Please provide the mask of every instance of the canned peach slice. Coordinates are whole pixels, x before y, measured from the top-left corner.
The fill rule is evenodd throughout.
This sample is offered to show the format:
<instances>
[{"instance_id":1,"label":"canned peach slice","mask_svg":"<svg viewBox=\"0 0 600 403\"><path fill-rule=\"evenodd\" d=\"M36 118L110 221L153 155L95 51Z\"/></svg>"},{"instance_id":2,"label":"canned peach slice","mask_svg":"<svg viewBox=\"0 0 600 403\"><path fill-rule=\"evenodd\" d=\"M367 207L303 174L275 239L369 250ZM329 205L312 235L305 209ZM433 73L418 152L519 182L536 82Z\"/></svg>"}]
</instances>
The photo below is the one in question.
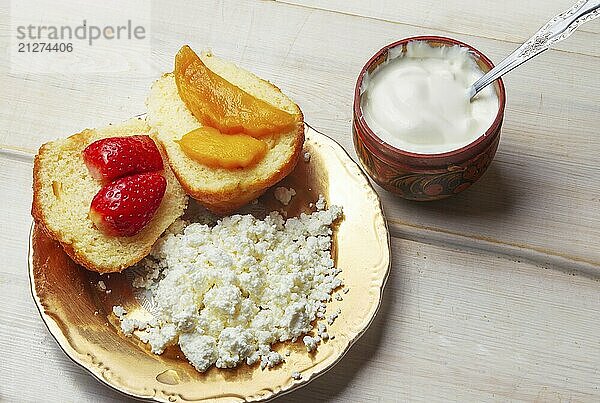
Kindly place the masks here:
<instances>
[{"instance_id":1,"label":"canned peach slice","mask_svg":"<svg viewBox=\"0 0 600 403\"><path fill-rule=\"evenodd\" d=\"M263 158L267 151L268 147L264 141L257 139L245 134L224 134L212 127L200 127L184 135L181 139L177 141L185 154L190 158L199 163L215 168L233 169L250 167L258 162Z\"/></svg>"},{"instance_id":2,"label":"canned peach slice","mask_svg":"<svg viewBox=\"0 0 600 403\"><path fill-rule=\"evenodd\" d=\"M188 45L182 47L176 56L174 73L179 95L193 115L205 126L213 127L225 134L244 133L258 138L268 135L286 132L292 129L297 123L296 117L246 92L209 69Z\"/></svg>"}]
</instances>

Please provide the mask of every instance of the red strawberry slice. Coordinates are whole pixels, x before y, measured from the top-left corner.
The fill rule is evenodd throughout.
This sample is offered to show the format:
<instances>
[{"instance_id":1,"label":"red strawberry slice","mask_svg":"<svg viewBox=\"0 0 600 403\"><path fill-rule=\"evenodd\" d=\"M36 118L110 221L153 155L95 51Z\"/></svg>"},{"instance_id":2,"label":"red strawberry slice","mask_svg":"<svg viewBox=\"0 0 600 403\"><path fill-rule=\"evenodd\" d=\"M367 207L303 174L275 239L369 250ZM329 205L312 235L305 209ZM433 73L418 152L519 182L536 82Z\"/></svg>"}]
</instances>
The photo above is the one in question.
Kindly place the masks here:
<instances>
[{"instance_id":1,"label":"red strawberry slice","mask_svg":"<svg viewBox=\"0 0 600 403\"><path fill-rule=\"evenodd\" d=\"M133 236L143 229L153 217L159 207L165 192L167 183L165 178L159 173L152 172L133 175L118 179L104 186L93 198L90 209L89 216L99 230L106 235L113 236Z\"/></svg>"},{"instance_id":2,"label":"red strawberry slice","mask_svg":"<svg viewBox=\"0 0 600 403\"><path fill-rule=\"evenodd\" d=\"M92 177L103 182L108 182L114 179L137 173L159 171L163 169L163 162L162 157L154 141L147 135L136 135L124 137L116 137L101 139L94 142L84 149L83 154L83 158Z\"/></svg>"}]
</instances>

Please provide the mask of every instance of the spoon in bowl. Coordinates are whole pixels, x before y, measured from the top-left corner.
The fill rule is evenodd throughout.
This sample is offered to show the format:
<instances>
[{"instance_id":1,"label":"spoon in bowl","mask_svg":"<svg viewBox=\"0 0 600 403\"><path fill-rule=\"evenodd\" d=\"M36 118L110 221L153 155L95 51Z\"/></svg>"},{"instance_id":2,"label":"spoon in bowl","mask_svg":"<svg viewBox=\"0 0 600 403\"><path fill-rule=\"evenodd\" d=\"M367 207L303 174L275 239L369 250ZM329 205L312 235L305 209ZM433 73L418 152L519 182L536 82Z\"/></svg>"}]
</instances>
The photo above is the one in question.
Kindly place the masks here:
<instances>
[{"instance_id":1,"label":"spoon in bowl","mask_svg":"<svg viewBox=\"0 0 600 403\"><path fill-rule=\"evenodd\" d=\"M471 100L475 97L478 92L506 73L530 59L549 49L554 44L570 36L579 26L600 16L600 0L580 0L569 9L554 17L529 39L501 62L476 81L469 89L468 95Z\"/></svg>"}]
</instances>

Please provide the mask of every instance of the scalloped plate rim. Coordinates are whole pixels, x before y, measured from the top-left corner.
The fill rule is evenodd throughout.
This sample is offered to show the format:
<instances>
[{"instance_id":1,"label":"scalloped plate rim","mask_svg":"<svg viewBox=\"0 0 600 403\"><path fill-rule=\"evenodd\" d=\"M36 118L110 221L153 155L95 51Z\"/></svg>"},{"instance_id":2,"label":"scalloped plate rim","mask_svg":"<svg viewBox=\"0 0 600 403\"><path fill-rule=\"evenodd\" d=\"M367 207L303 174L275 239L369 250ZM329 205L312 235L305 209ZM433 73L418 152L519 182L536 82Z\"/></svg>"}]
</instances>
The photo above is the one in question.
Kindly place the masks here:
<instances>
[{"instance_id":1,"label":"scalloped plate rim","mask_svg":"<svg viewBox=\"0 0 600 403\"><path fill-rule=\"evenodd\" d=\"M326 140L333 143L333 147L336 151L341 150L350 164L355 166L364 180L368 190L372 193L378 203L375 207L380 211L386 236L387 258L385 272L379 287L378 300L377 305L368 321L354 337L348 340L348 344L330 364L320 371L314 372L307 377L292 382L290 387L275 392L271 391L269 395L258 399L250 400L257 402L267 402L303 387L332 369L344 358L351 348L364 334L369 329L381 307L385 286L389 277L391 266L391 240L388 225L380 198L363 169L351 158L349 154L336 140L317 130L307 123L304 123L308 128ZM127 390L121 389L99 374L100 367L86 363L82 358L82 354L78 352L71 346L58 326L55 320L48 316L36 291L35 277L33 271L34 267L33 260L33 246L32 242L35 223L32 219L29 236L28 255L28 272L30 291L41 318L49 332L60 348L70 360L88 372L97 380L122 396L133 398L140 401L157 402L170 402L155 396L143 396ZM211 399L203 399L197 401L208 401Z\"/></svg>"}]
</instances>

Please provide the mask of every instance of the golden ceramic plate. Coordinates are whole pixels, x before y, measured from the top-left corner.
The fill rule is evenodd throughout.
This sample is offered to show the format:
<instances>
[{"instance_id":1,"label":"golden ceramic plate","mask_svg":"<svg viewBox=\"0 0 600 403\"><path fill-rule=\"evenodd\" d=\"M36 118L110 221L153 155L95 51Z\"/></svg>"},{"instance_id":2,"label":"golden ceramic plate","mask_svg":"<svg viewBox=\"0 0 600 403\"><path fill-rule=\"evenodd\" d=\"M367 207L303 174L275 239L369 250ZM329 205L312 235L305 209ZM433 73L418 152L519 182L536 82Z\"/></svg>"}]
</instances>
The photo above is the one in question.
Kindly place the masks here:
<instances>
[{"instance_id":1,"label":"golden ceramic plate","mask_svg":"<svg viewBox=\"0 0 600 403\"><path fill-rule=\"evenodd\" d=\"M126 273L100 276L77 265L65 254L57 243L48 238L38 226L33 227L30 242L29 267L32 292L42 317L51 333L68 356L108 386L133 397L164 402L189 401L262 401L292 390L306 384L335 365L370 325L379 307L390 264L389 235L379 199L363 173L336 141L308 128L304 150L312 155L308 163L300 160L294 172L282 182L282 186L293 187L298 193L284 210L290 216L308 210L308 205L322 193L329 203L343 206L344 217L335 231L333 251L337 266L343 270L339 276L350 290L341 301L334 299L326 306L329 314L341 308L341 313L328 330L336 338L320 344L316 352L308 353L302 341L283 343L273 346L285 357L285 363L272 369L261 370L259 366L241 365L234 369L218 369L214 367L204 373L199 373L188 363L178 347L170 347L161 355L152 354L147 346L134 337L125 337L120 331L118 320L112 313L112 305L123 305L132 316L144 309L135 297ZM260 199L268 211L282 208L269 191ZM290 377L295 370L302 374L300 381ZM101 279L109 293L98 286ZM282 354L290 350L289 357Z\"/></svg>"}]
</instances>

